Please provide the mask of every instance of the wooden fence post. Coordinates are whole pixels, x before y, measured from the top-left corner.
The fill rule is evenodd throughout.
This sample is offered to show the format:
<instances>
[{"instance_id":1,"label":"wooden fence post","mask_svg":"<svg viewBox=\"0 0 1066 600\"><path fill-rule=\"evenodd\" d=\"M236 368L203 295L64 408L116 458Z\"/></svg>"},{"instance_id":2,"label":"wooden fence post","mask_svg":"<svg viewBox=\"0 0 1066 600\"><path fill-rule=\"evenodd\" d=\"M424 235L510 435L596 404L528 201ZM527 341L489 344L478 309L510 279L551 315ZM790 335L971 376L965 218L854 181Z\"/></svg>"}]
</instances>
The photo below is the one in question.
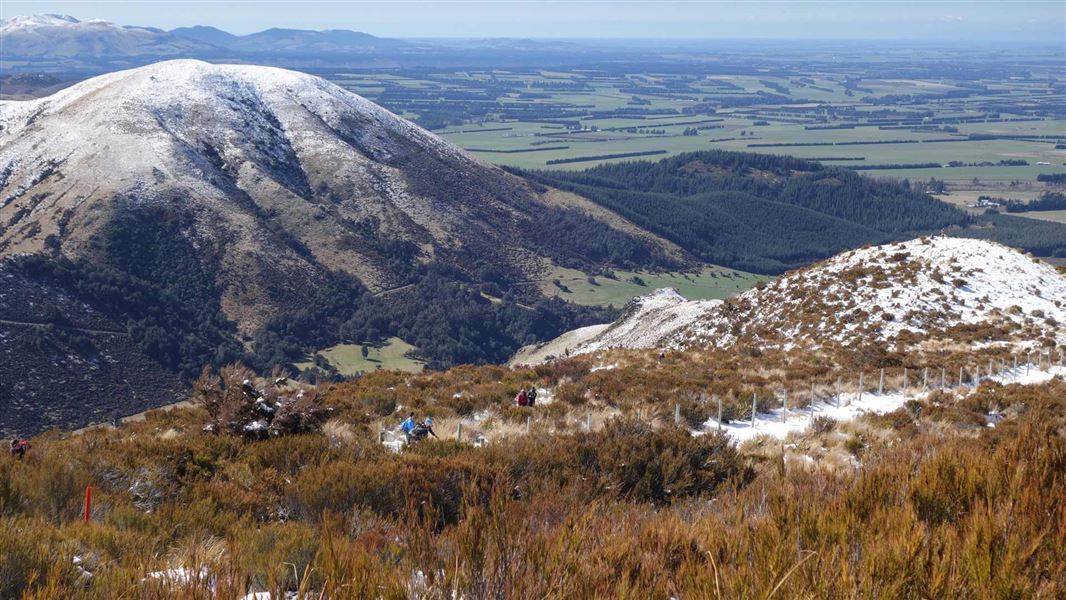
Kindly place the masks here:
<instances>
[{"instance_id":1,"label":"wooden fence post","mask_svg":"<svg viewBox=\"0 0 1066 600\"><path fill-rule=\"evenodd\" d=\"M903 395L905 398L907 394L908 382L908 369L904 366L903 377Z\"/></svg>"},{"instance_id":2,"label":"wooden fence post","mask_svg":"<svg viewBox=\"0 0 1066 600\"><path fill-rule=\"evenodd\" d=\"M962 387L963 386L964 374L964 367L960 365L959 372L959 380L958 387Z\"/></svg>"},{"instance_id":3,"label":"wooden fence post","mask_svg":"<svg viewBox=\"0 0 1066 600\"><path fill-rule=\"evenodd\" d=\"M756 410L756 400L757 396L753 393L752 403L751 426L753 428L755 428Z\"/></svg>"},{"instance_id":4,"label":"wooden fence post","mask_svg":"<svg viewBox=\"0 0 1066 600\"><path fill-rule=\"evenodd\" d=\"M946 370L943 366L941 368L940 388L942 389L946 388Z\"/></svg>"},{"instance_id":5,"label":"wooden fence post","mask_svg":"<svg viewBox=\"0 0 1066 600\"><path fill-rule=\"evenodd\" d=\"M718 412L718 420L717 418L718 426L718 430L721 431L722 427L722 401L720 396L714 395L715 399L717 400Z\"/></svg>"},{"instance_id":6,"label":"wooden fence post","mask_svg":"<svg viewBox=\"0 0 1066 600\"><path fill-rule=\"evenodd\" d=\"M531 416L527 416L526 426L525 430L526 434L529 434L531 430Z\"/></svg>"},{"instance_id":7,"label":"wooden fence post","mask_svg":"<svg viewBox=\"0 0 1066 600\"><path fill-rule=\"evenodd\" d=\"M592 416L590 411L587 415L586 420L586 431L591 433L592 429Z\"/></svg>"},{"instance_id":8,"label":"wooden fence post","mask_svg":"<svg viewBox=\"0 0 1066 600\"><path fill-rule=\"evenodd\" d=\"M884 391L884 381L885 369L882 367L880 370L880 378L878 390L878 395L883 395Z\"/></svg>"},{"instance_id":9,"label":"wooden fence post","mask_svg":"<svg viewBox=\"0 0 1066 600\"><path fill-rule=\"evenodd\" d=\"M87 524L91 519L91 503L92 501L91 486L87 486L85 491L85 495L83 511L83 519Z\"/></svg>"},{"instance_id":10,"label":"wooden fence post","mask_svg":"<svg viewBox=\"0 0 1066 600\"><path fill-rule=\"evenodd\" d=\"M783 392L783 397L782 404L783 402L782 422L787 422L788 400L788 391L786 387Z\"/></svg>"},{"instance_id":11,"label":"wooden fence post","mask_svg":"<svg viewBox=\"0 0 1066 600\"><path fill-rule=\"evenodd\" d=\"M864 373L860 370L859 378L859 382L857 398L857 402L861 402L864 389Z\"/></svg>"},{"instance_id":12,"label":"wooden fence post","mask_svg":"<svg viewBox=\"0 0 1066 600\"><path fill-rule=\"evenodd\" d=\"M678 403L675 403L674 419L675 425L676 426L680 426L680 407Z\"/></svg>"},{"instance_id":13,"label":"wooden fence post","mask_svg":"<svg viewBox=\"0 0 1066 600\"><path fill-rule=\"evenodd\" d=\"M923 391L928 391L928 367L924 367L923 372Z\"/></svg>"},{"instance_id":14,"label":"wooden fence post","mask_svg":"<svg viewBox=\"0 0 1066 600\"><path fill-rule=\"evenodd\" d=\"M456 439L457 443L462 441L462 422L460 421L457 426Z\"/></svg>"}]
</instances>

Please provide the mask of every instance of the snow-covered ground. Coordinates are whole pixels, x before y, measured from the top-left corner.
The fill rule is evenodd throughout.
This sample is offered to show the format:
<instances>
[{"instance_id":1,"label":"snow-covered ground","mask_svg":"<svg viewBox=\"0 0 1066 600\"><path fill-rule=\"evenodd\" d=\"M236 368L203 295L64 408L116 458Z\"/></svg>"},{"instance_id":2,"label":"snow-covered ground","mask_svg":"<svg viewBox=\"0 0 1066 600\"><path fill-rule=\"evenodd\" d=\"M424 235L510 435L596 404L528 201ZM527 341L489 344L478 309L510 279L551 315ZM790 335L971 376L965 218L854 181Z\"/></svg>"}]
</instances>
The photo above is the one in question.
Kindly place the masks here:
<instances>
[{"instance_id":1,"label":"snow-covered ground","mask_svg":"<svg viewBox=\"0 0 1066 600\"><path fill-rule=\"evenodd\" d=\"M784 417L782 408L755 414L754 425L750 419L723 423L721 429L739 443L762 436L782 439L793 433L800 433L806 430L814 417L823 416L842 422L852 421L865 414L885 414L896 410L903 406L907 400L924 398L931 392L915 387L916 393L895 392L880 394L865 392L860 396L856 393L847 393L821 400L808 407L790 409ZM1066 376L1066 368L1054 365L1049 369L1040 369L1033 365L1021 365L1015 369L1010 369L981 381L991 380L1003 384L1013 383L1027 385L1044 383L1057 376ZM701 435L720 428L716 418L711 417L695 435Z\"/></svg>"}]
</instances>

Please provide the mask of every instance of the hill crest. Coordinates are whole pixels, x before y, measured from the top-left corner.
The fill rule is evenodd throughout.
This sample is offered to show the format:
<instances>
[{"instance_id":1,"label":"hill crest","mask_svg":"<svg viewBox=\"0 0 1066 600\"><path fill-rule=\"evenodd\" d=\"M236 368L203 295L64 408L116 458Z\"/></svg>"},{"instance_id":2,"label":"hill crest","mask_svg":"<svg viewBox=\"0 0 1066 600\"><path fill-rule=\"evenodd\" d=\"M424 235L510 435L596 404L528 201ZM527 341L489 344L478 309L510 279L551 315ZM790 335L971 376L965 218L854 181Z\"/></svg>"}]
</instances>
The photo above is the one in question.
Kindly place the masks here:
<instances>
[{"instance_id":1,"label":"hill crest","mask_svg":"<svg viewBox=\"0 0 1066 600\"><path fill-rule=\"evenodd\" d=\"M791 272L723 302L687 301L671 290L659 290L656 294L636 300L617 322L572 331L542 345L525 348L513 359L516 364L532 364L560 355L589 353L611 348L728 348L738 346L787 350L835 347L856 350L888 344L903 348L924 344L1019 342L1028 345L1066 342L1066 280L1053 267L998 243L965 238L927 237L902 242L848 251L814 265ZM664 306L670 319L662 319ZM640 310L647 305L658 310Z\"/></svg>"}]
</instances>

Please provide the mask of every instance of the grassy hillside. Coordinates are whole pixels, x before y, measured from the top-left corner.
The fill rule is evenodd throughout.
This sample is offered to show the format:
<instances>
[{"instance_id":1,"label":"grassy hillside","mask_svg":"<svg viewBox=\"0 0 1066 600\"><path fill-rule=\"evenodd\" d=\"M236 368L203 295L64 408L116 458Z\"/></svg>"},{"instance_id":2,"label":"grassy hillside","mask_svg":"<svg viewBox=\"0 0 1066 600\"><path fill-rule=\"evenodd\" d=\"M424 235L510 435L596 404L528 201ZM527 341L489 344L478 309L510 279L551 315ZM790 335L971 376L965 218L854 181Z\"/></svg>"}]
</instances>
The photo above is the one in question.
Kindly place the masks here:
<instances>
[{"instance_id":1,"label":"grassy hillside","mask_svg":"<svg viewBox=\"0 0 1066 600\"><path fill-rule=\"evenodd\" d=\"M380 372L333 388L322 401L333 409L327 422L306 433L256 441L202 430L212 419L203 407L149 413L144 421L75 436L54 434L38 437L25 460L0 460L0 598L236 598L263 591L335 598L560 597L734 598L739 597L1059 597L1065 592L1066 484L1060 475L1066 467L1066 388L1062 382L937 391L888 414L847 422L822 419L784 444L763 438L736 446L712 431L699 437L673 425L673 405L679 405L685 429L702 423L710 410L699 401L699 389L730 395L730 411L742 408L752 390L763 394L784 382L802 391L814 380L823 395L842 371L827 356L680 353L658 362L653 353L612 354L612 370L588 356L530 370L475 366L421 375ZM379 429L394 427L407 409L435 415L440 437L394 455L376 441ZM903 356L911 367L936 359L949 368L1002 355L987 347L982 355ZM511 407L508 397L534 380L549 391L535 409ZM454 423L464 416L493 440L484 447L454 441ZM85 486L93 486L92 523L80 522ZM222 379L235 389L246 374L230 368ZM584 432L586 415L594 415L592 432ZM897 386L901 368L892 368L891 382Z\"/></svg>"}]
</instances>

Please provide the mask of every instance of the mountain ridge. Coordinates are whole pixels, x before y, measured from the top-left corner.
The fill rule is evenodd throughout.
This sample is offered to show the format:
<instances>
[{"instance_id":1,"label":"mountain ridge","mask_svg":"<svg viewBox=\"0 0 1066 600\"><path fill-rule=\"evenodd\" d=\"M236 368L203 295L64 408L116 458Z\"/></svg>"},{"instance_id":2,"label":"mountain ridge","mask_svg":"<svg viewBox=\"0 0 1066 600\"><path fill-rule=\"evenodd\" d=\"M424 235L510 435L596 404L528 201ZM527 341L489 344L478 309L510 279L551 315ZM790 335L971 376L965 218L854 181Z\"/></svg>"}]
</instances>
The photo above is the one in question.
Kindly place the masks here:
<instances>
[{"instance_id":1,"label":"mountain ridge","mask_svg":"<svg viewBox=\"0 0 1066 600\"><path fill-rule=\"evenodd\" d=\"M673 290L660 290L652 295L633 299L616 322L574 330L546 343L524 347L512 359L512 364L535 364L564 356L621 348L632 349L665 348L683 349L744 347L749 349L816 350L840 348L859 353L877 347L893 347L902 350L924 345L1021 343L1033 346L1054 346L1066 342L1066 279L1051 266L997 243L967 238L927 237L847 251L721 302L687 301Z\"/></svg>"}]
</instances>

